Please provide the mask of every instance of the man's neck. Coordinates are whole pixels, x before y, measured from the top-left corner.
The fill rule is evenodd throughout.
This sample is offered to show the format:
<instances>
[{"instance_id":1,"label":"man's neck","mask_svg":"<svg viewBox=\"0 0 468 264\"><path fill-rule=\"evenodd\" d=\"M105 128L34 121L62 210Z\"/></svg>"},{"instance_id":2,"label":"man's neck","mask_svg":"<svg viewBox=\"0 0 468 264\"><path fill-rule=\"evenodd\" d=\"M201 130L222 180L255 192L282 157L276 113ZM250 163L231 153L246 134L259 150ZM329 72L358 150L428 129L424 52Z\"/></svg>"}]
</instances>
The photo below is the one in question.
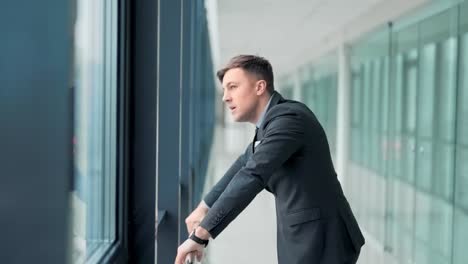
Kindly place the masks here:
<instances>
[{"instance_id":1,"label":"man's neck","mask_svg":"<svg viewBox=\"0 0 468 264\"><path fill-rule=\"evenodd\" d=\"M266 112L268 106L271 100L272 95L268 94L267 95L260 99L260 100L259 104L257 108L255 120L254 119L251 123L257 126L261 125L259 123L263 117Z\"/></svg>"}]
</instances>

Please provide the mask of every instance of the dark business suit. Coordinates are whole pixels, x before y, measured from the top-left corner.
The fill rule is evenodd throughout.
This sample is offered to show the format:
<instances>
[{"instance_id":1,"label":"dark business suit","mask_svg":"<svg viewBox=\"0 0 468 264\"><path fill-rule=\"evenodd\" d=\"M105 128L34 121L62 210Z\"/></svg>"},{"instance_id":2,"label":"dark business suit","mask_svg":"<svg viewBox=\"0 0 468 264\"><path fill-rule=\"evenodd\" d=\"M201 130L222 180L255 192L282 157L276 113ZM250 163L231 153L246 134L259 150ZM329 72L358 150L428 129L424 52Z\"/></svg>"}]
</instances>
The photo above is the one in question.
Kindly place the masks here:
<instances>
[{"instance_id":1,"label":"dark business suit","mask_svg":"<svg viewBox=\"0 0 468 264\"><path fill-rule=\"evenodd\" d=\"M283 99L279 93L274 92L263 121L257 132L254 140L260 143L254 148L254 142L248 146L244 154L240 156L222 178L205 197L205 201L211 208L201 224L214 238L248 205L261 190L265 189L275 195L277 222L277 248L279 264L303 264L318 263L329 264L354 263L364 242L362 234L344 195L333 166L326 136L323 129L312 112L302 103Z\"/></svg>"}]
</instances>

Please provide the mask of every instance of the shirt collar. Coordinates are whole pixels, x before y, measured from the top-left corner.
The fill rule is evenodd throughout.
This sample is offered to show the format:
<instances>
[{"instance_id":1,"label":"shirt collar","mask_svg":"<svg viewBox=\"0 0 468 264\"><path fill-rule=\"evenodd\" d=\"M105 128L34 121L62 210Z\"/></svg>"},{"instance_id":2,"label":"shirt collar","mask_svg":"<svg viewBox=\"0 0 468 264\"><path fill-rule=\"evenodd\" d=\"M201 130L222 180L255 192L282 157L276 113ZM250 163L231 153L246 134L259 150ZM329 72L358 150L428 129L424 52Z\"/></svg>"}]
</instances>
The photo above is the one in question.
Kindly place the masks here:
<instances>
[{"instance_id":1,"label":"shirt collar","mask_svg":"<svg viewBox=\"0 0 468 264\"><path fill-rule=\"evenodd\" d=\"M260 116L258 122L257 120L256 127L258 128L262 125L266 112L272 100L273 96L273 93L270 97L269 101L268 102Z\"/></svg>"}]
</instances>

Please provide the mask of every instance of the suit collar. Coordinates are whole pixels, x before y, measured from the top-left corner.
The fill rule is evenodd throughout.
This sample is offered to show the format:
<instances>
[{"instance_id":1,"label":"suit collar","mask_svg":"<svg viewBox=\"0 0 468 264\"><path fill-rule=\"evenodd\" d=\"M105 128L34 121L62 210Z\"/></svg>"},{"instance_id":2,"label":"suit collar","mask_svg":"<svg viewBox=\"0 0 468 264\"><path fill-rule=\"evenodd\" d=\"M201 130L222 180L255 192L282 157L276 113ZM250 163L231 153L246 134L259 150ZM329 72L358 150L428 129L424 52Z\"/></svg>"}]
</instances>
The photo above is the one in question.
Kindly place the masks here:
<instances>
[{"instance_id":1,"label":"suit collar","mask_svg":"<svg viewBox=\"0 0 468 264\"><path fill-rule=\"evenodd\" d=\"M271 108L276 105L285 100L279 92L275 91L273 91L271 100L269 105L265 113L265 116Z\"/></svg>"}]
</instances>

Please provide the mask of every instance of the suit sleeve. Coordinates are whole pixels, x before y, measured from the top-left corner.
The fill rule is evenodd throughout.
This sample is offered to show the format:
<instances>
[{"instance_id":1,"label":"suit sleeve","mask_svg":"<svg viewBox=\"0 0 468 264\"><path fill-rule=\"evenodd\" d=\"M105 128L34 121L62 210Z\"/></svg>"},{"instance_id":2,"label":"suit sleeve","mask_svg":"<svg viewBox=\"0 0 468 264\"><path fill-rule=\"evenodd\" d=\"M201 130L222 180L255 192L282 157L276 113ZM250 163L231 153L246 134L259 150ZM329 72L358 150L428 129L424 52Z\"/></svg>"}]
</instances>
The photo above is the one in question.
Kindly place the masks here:
<instances>
[{"instance_id":1,"label":"suit sleeve","mask_svg":"<svg viewBox=\"0 0 468 264\"><path fill-rule=\"evenodd\" d=\"M230 182L234 176L245 164L245 152L244 154L239 156L238 158L231 166L225 174L215 185L210 191L209 193L205 195L204 199L203 199L210 209L216 201L226 188L226 187ZM248 149L252 145L249 145Z\"/></svg>"},{"instance_id":2,"label":"suit sleeve","mask_svg":"<svg viewBox=\"0 0 468 264\"><path fill-rule=\"evenodd\" d=\"M246 163L234 176L224 191L210 209L206 217L202 221L201 226L208 231L213 238L216 238L245 208L266 185L271 175L294 153L302 146L303 142L304 129L300 116L289 110L284 111L284 108L282 113L273 116L266 125L264 137Z\"/></svg>"}]
</instances>

